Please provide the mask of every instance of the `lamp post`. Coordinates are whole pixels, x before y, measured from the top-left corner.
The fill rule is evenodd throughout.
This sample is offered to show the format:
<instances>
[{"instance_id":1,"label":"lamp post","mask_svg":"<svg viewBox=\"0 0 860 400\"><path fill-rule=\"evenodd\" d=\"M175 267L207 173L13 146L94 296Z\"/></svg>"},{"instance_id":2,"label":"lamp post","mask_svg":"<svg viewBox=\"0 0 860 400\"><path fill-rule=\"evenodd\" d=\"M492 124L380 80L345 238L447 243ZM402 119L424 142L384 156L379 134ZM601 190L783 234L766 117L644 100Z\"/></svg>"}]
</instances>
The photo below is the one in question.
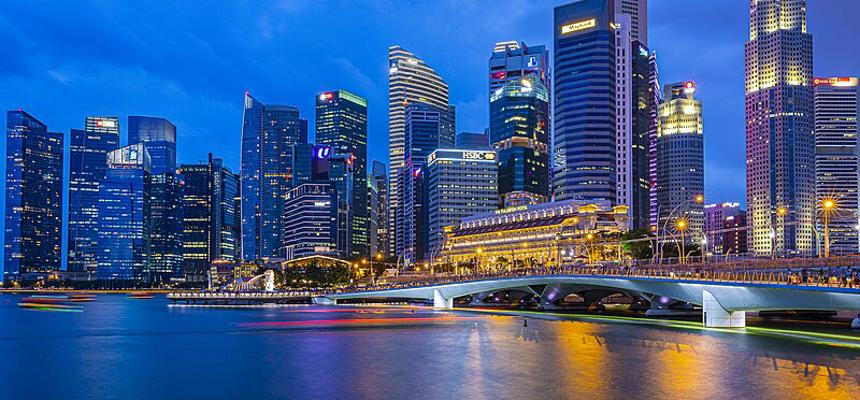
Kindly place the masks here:
<instances>
[{"instance_id":1,"label":"lamp post","mask_svg":"<svg viewBox=\"0 0 860 400\"><path fill-rule=\"evenodd\" d=\"M777 227L772 229L773 238L772 243L772 258L775 258L776 252L775 247L779 245L784 249L785 237L785 230L784 219L788 212L787 207L783 206L778 206L775 211L777 218ZM779 232L779 240L776 240L777 236L777 232Z\"/></svg>"},{"instance_id":2,"label":"lamp post","mask_svg":"<svg viewBox=\"0 0 860 400\"><path fill-rule=\"evenodd\" d=\"M702 194L698 194L690 199L688 199L681 203L676 206L668 215L664 221L662 229L664 239L667 231L667 225L674 215L680 208L693 203L699 204L703 204L704 200L704 196ZM662 261L663 251L663 240L659 239L660 235L659 228L657 234L660 246L659 247L660 258ZM658 207L658 226L659 224L659 205Z\"/></svg>"},{"instance_id":3,"label":"lamp post","mask_svg":"<svg viewBox=\"0 0 860 400\"><path fill-rule=\"evenodd\" d=\"M684 233L688 226L688 221L684 218L677 219L675 224L676 228L680 233L681 238L680 245L679 262L683 265L685 261L685 238Z\"/></svg>"},{"instance_id":4,"label":"lamp post","mask_svg":"<svg viewBox=\"0 0 860 400\"><path fill-rule=\"evenodd\" d=\"M702 240L701 241L701 249L702 261L702 265L704 265L706 261L707 250L708 240L706 236L703 236Z\"/></svg>"},{"instance_id":5,"label":"lamp post","mask_svg":"<svg viewBox=\"0 0 860 400\"><path fill-rule=\"evenodd\" d=\"M821 204L823 212L824 234L824 257L828 259L830 255L829 224L831 212L835 210L837 205L835 199L822 199Z\"/></svg>"}]
</instances>

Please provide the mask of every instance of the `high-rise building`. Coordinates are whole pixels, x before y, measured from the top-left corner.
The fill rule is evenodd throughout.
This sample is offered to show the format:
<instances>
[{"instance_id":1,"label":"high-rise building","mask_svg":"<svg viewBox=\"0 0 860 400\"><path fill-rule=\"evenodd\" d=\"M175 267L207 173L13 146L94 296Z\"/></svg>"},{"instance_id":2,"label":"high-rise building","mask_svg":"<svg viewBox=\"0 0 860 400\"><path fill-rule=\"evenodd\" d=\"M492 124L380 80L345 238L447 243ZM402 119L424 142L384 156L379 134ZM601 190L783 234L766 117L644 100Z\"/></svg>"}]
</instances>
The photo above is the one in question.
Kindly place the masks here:
<instances>
[{"instance_id":1,"label":"high-rise building","mask_svg":"<svg viewBox=\"0 0 860 400\"><path fill-rule=\"evenodd\" d=\"M44 272L60 269L61 263L63 161L63 133L49 132L46 125L21 109L7 112L6 167L6 189L3 280L18 280L22 274L33 272Z\"/></svg>"},{"instance_id":2,"label":"high-rise building","mask_svg":"<svg viewBox=\"0 0 860 400\"><path fill-rule=\"evenodd\" d=\"M97 268L97 228L99 219L98 210L99 183L104 179L107 166L107 153L119 148L120 125L117 117L87 116L84 130L72 129L70 135L70 154L68 227L67 234L68 249L67 270L77 272L95 272Z\"/></svg>"},{"instance_id":3,"label":"high-rise building","mask_svg":"<svg viewBox=\"0 0 860 400\"><path fill-rule=\"evenodd\" d=\"M152 160L152 175L162 174L167 172L171 173L175 173L176 167L176 129L175 125L165 118L144 116L128 116L128 144L146 143L145 144Z\"/></svg>"},{"instance_id":4,"label":"high-rise building","mask_svg":"<svg viewBox=\"0 0 860 400\"><path fill-rule=\"evenodd\" d=\"M831 210L827 210L828 222L829 250L831 255L840 255L855 254L860 252L857 227L860 216L858 208L858 145L857 141L858 127L858 78L854 77L814 78L815 158L816 197L820 199L817 203L817 224L820 232L824 232L825 212L821 203L829 198L836 206Z\"/></svg>"},{"instance_id":5,"label":"high-rise building","mask_svg":"<svg viewBox=\"0 0 860 400\"><path fill-rule=\"evenodd\" d=\"M300 143L307 143L307 128L306 121L299 118L299 112L296 107L280 105L265 105L246 93L244 104L241 164L240 170L241 184L241 193L242 259L250 261L268 258L284 258L284 200L286 193L291 187L293 145Z\"/></svg>"},{"instance_id":6,"label":"high-rise building","mask_svg":"<svg viewBox=\"0 0 860 400\"><path fill-rule=\"evenodd\" d=\"M186 282L202 283L207 281L207 273L211 262L216 260L235 261L239 259L237 238L240 233L236 211L235 199L238 192L238 177L225 167L221 158L215 158L210 152L207 163L191 164L182 164L179 169L180 176L183 187L183 265Z\"/></svg>"},{"instance_id":7,"label":"high-rise building","mask_svg":"<svg viewBox=\"0 0 860 400\"><path fill-rule=\"evenodd\" d=\"M649 204L650 226L652 230L656 231L658 225L657 206L657 193L656 189L657 173L657 138L658 108L660 103L662 103L662 89L659 80L659 74L657 62L656 52L652 52L649 56L648 99L649 119L648 124L649 128L648 133L648 155L649 161L648 165L649 175Z\"/></svg>"},{"instance_id":8,"label":"high-rise building","mask_svg":"<svg viewBox=\"0 0 860 400\"><path fill-rule=\"evenodd\" d=\"M422 169L425 165L430 154L436 149L453 147L454 141L454 133L448 126L453 117L450 112L451 108L439 108L429 104L415 102L406 107L405 128L405 162L399 177L399 182L403 191L403 197L402 206L396 210L397 229L395 230L396 254L409 262L414 261L423 255L419 248L424 244L419 235L424 233L420 230L423 213Z\"/></svg>"},{"instance_id":9,"label":"high-rise building","mask_svg":"<svg viewBox=\"0 0 860 400\"><path fill-rule=\"evenodd\" d=\"M285 210L291 217L285 221L285 253L287 260L317 254L335 254L337 235L337 194L331 184L326 182L315 182L311 183L304 183L287 191L285 199Z\"/></svg>"},{"instance_id":10,"label":"high-rise building","mask_svg":"<svg viewBox=\"0 0 860 400\"><path fill-rule=\"evenodd\" d=\"M331 146L334 153L352 155L352 186L353 192L349 200L352 217L350 221L349 252L346 257L350 258L367 257L369 253L369 208L367 196L367 100L345 90L320 93L316 101L316 133L315 140L317 144Z\"/></svg>"},{"instance_id":11,"label":"high-rise building","mask_svg":"<svg viewBox=\"0 0 860 400\"><path fill-rule=\"evenodd\" d=\"M148 148L142 143L136 143L107 153L107 167L105 177L99 185L99 207L97 274L98 280L131 282L141 280L148 267L148 253L151 249L150 242L150 173L151 159L148 153Z\"/></svg>"},{"instance_id":12,"label":"high-rise building","mask_svg":"<svg viewBox=\"0 0 860 400\"><path fill-rule=\"evenodd\" d=\"M426 181L427 203L425 210L427 223L424 227L428 234L425 238L424 259L432 262L441 254L446 228L459 226L461 219L477 214L495 211L499 204L499 194L497 180L499 166L496 161L496 154L492 151L480 151L445 149L436 149L429 157L425 177Z\"/></svg>"},{"instance_id":13,"label":"high-rise building","mask_svg":"<svg viewBox=\"0 0 860 400\"><path fill-rule=\"evenodd\" d=\"M497 88L490 98L490 135L492 146L498 156L498 186L500 203L504 207L542 203L549 200L550 141L549 134L549 90L536 73L511 78L503 85Z\"/></svg>"},{"instance_id":14,"label":"high-rise building","mask_svg":"<svg viewBox=\"0 0 860 400\"><path fill-rule=\"evenodd\" d=\"M723 233L726 218L740 215L744 211L740 209L740 203L734 203L726 202L722 203L708 204L703 206L704 216L704 233L708 249L711 253L719 255L725 254L724 244L723 240L725 231Z\"/></svg>"},{"instance_id":15,"label":"high-rise building","mask_svg":"<svg viewBox=\"0 0 860 400\"><path fill-rule=\"evenodd\" d=\"M389 208L388 207L388 179L386 170L387 166L382 162L374 160L371 169L371 179L377 193L377 201L375 207L372 204L372 215L375 216L376 236L376 247L372 251L373 256L377 258L377 254L381 254L384 259L387 259L389 255L389 244L390 237L388 233Z\"/></svg>"},{"instance_id":16,"label":"high-rise building","mask_svg":"<svg viewBox=\"0 0 860 400\"><path fill-rule=\"evenodd\" d=\"M457 149L470 150L490 150L489 135L489 131L484 132L461 132L456 134L455 141L455 146Z\"/></svg>"},{"instance_id":17,"label":"high-rise building","mask_svg":"<svg viewBox=\"0 0 860 400\"><path fill-rule=\"evenodd\" d=\"M616 14L624 14L630 16L631 35L632 40L640 42L640 44L647 47L648 40L647 7L647 0L614 0L614 6Z\"/></svg>"},{"instance_id":18,"label":"high-rise building","mask_svg":"<svg viewBox=\"0 0 860 400\"><path fill-rule=\"evenodd\" d=\"M389 202L389 233L392 238L403 235L396 230L398 225L396 218L400 212L399 208L402 203L403 193L399 179L404 168L405 160L405 132L404 128L406 107L415 102L422 102L445 110L448 106L448 86L445 82L430 66L410 52L397 45L389 47L389 167L390 171ZM390 254L395 257L402 256L401 252L395 252L396 240L391 240Z\"/></svg>"},{"instance_id":19,"label":"high-rise building","mask_svg":"<svg viewBox=\"0 0 860 400\"><path fill-rule=\"evenodd\" d=\"M658 108L657 151L657 198L660 227L672 228L681 217L687 220L687 239L702 240L703 216L702 202L704 189L704 166L702 104L695 98L695 83L689 82L669 84L664 87L664 101Z\"/></svg>"},{"instance_id":20,"label":"high-rise building","mask_svg":"<svg viewBox=\"0 0 860 400\"><path fill-rule=\"evenodd\" d=\"M333 154L333 150L330 146L318 145L311 143L300 143L293 146L293 188L305 183L318 182L326 182L329 180L330 167L330 159Z\"/></svg>"},{"instance_id":21,"label":"high-rise building","mask_svg":"<svg viewBox=\"0 0 860 400\"><path fill-rule=\"evenodd\" d=\"M535 74L548 90L551 86L551 77L549 65L549 53L544 45L528 46L523 42L510 41L496 43L489 61L489 96L492 97L496 91L510 81L514 81L527 75Z\"/></svg>"},{"instance_id":22,"label":"high-rise building","mask_svg":"<svg viewBox=\"0 0 860 400\"><path fill-rule=\"evenodd\" d=\"M610 0L579 0L554 8L554 106L553 193L556 200L578 199L585 200L604 200L616 203L616 75L616 41L614 24L615 16L614 3Z\"/></svg>"},{"instance_id":23,"label":"high-rise building","mask_svg":"<svg viewBox=\"0 0 860 400\"><path fill-rule=\"evenodd\" d=\"M746 117L746 184L748 223L751 227L749 249L753 254L761 256L780 255L812 255L815 205L814 155L812 70L813 66L812 35L806 32L806 0L750 0L750 37L745 47Z\"/></svg>"},{"instance_id":24,"label":"high-rise building","mask_svg":"<svg viewBox=\"0 0 860 400\"><path fill-rule=\"evenodd\" d=\"M350 154L334 154L328 159L329 167L328 181L336 193L337 226L336 233L336 248L340 257L345 258L349 258L353 257L355 253L352 248L354 242L350 239L354 237L353 230L355 226L353 222L355 218L355 211L353 207L355 197L354 178L354 157Z\"/></svg>"},{"instance_id":25,"label":"high-rise building","mask_svg":"<svg viewBox=\"0 0 860 400\"><path fill-rule=\"evenodd\" d=\"M722 244L721 253L713 253L729 256L743 256L747 254L748 250L747 217L746 211L740 210L739 214L727 216L723 222L722 228L721 241Z\"/></svg>"}]
</instances>

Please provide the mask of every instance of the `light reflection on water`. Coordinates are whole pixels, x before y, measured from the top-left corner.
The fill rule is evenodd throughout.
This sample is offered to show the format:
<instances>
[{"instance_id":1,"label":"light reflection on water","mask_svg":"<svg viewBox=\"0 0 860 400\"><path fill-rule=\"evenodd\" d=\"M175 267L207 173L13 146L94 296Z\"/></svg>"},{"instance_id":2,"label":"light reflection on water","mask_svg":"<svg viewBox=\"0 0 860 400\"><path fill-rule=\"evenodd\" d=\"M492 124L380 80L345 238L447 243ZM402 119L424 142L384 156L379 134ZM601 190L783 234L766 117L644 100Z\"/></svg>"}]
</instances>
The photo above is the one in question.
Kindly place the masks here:
<instances>
[{"instance_id":1,"label":"light reflection on water","mask_svg":"<svg viewBox=\"0 0 860 400\"><path fill-rule=\"evenodd\" d=\"M309 306L254 309L222 309L167 306L162 298L147 301L129 300L119 296L100 296L97 302L87 303L83 313L42 313L18 309L8 295L0 295L0 392L7 398L122 398L126 399L185 398L235 399L240 398L470 398L584 398L590 400L629 398L800 398L857 399L860 388L860 350L757 334L739 334L652 324L583 320L547 320L530 317L526 328L521 317L476 314L471 312L438 312L424 308L396 307L328 308Z\"/></svg>"}]
</instances>

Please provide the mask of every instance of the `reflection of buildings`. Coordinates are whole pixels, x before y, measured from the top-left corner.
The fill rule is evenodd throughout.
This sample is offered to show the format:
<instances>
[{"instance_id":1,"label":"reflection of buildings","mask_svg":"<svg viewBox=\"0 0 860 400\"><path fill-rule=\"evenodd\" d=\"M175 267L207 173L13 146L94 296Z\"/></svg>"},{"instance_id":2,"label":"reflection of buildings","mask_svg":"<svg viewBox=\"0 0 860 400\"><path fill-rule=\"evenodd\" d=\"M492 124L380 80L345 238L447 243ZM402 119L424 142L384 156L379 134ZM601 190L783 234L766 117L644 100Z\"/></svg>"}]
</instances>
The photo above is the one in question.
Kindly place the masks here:
<instances>
[{"instance_id":1,"label":"reflection of buildings","mask_svg":"<svg viewBox=\"0 0 860 400\"><path fill-rule=\"evenodd\" d=\"M584 201L569 200L557 202L508 208L463 219L459 226L449 233L442 252L442 261L457 266L472 265L509 267L513 259L515 267L543 265L557 265L559 257L569 261L576 259L602 259L617 256L617 237L608 238L628 229L627 208L622 206L610 208L608 202L589 203Z\"/></svg>"}]
</instances>

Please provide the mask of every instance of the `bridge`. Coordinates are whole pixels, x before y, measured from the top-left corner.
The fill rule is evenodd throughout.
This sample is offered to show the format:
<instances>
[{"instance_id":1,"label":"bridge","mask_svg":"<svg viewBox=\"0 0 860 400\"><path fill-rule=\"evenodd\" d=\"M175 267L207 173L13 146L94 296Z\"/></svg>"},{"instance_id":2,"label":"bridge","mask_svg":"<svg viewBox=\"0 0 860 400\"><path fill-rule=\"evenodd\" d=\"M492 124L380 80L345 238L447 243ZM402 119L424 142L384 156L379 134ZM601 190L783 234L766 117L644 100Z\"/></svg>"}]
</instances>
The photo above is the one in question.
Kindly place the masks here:
<instances>
[{"instance_id":1,"label":"bridge","mask_svg":"<svg viewBox=\"0 0 860 400\"><path fill-rule=\"evenodd\" d=\"M785 268L789 263L778 263L782 268L752 268L745 266L731 268L708 266L657 266L641 268L627 267L571 266L542 269L504 271L496 273L421 279L384 286L376 286L337 293L328 293L315 300L322 303L334 303L352 300L390 300L403 299L432 301L435 308L452 309L455 299L471 297L473 301L502 292L513 293L515 299L530 296L540 302L540 308L551 308L570 294L574 294L593 304L612 295L620 294L649 303L650 307L646 315L670 315L673 305L700 306L705 327L744 327L746 323L746 311L766 311L799 310L809 311L860 310L860 269L841 267L835 269L826 267L804 268L802 272ZM853 321L852 326L860 325L859 317Z\"/></svg>"}]
</instances>

